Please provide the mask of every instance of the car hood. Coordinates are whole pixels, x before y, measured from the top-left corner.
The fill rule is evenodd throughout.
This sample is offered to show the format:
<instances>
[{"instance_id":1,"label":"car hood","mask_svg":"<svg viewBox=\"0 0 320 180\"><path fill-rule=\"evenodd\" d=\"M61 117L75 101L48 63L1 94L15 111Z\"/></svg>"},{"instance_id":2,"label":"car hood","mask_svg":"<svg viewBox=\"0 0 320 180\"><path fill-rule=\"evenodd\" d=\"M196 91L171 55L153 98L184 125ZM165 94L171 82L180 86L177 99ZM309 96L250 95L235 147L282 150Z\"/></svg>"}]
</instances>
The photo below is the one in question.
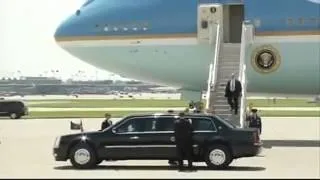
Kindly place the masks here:
<instances>
[{"instance_id":1,"label":"car hood","mask_svg":"<svg viewBox=\"0 0 320 180\"><path fill-rule=\"evenodd\" d=\"M100 131L83 131L85 132L74 133L61 136L61 137L66 138L80 137L83 136L90 136L94 135L99 134L102 132Z\"/></svg>"}]
</instances>

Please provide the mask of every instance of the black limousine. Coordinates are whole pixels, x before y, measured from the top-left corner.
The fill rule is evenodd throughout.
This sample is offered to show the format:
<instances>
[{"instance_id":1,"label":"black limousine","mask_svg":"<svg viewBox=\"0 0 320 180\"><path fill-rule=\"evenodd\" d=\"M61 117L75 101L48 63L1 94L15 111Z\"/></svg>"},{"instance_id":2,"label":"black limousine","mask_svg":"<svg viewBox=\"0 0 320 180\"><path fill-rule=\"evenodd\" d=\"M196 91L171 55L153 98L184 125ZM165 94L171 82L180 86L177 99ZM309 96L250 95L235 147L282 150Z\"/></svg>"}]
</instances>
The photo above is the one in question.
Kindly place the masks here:
<instances>
[{"instance_id":1,"label":"black limousine","mask_svg":"<svg viewBox=\"0 0 320 180\"><path fill-rule=\"evenodd\" d=\"M110 127L101 131L87 132L83 132L75 134L65 135L57 137L54 143L53 154L56 161L66 161L69 159L75 168L83 169L92 168L99 164L105 160L148 160L177 160L174 132L173 133L175 119L179 117L176 113L165 113L163 114L155 114L133 115L125 117ZM187 114L185 118L191 119L194 130L193 140L194 142L194 162L205 162L211 169L226 168L235 159L243 157L252 157L259 154L262 146L257 129L246 129L238 128L229 122L217 116L209 114Z\"/></svg>"}]
</instances>

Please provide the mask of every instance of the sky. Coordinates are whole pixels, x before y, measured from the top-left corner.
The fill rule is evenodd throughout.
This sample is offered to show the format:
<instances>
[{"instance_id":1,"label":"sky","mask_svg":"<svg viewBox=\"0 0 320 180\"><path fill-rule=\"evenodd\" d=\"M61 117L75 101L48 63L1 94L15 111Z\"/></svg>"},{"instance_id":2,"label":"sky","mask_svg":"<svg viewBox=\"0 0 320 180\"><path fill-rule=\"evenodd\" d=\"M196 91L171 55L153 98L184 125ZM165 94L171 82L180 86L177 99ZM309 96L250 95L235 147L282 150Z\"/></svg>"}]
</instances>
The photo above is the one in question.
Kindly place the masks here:
<instances>
[{"instance_id":1,"label":"sky","mask_svg":"<svg viewBox=\"0 0 320 180\"><path fill-rule=\"evenodd\" d=\"M0 77L9 76L20 76L19 71L25 76L38 76L41 74L45 74L45 71L51 72L51 70L59 70L56 76L66 79L70 78L72 74L76 73L80 70L85 72L86 78L95 79L98 75L98 79L116 78L120 76L112 76L112 74L106 71L98 69L70 55L59 47L54 41L53 35L56 28L64 18L75 12L77 8L81 6L85 0L0 0ZM54 74L47 73L47 75L53 75ZM84 75L78 77L85 78Z\"/></svg>"}]
</instances>

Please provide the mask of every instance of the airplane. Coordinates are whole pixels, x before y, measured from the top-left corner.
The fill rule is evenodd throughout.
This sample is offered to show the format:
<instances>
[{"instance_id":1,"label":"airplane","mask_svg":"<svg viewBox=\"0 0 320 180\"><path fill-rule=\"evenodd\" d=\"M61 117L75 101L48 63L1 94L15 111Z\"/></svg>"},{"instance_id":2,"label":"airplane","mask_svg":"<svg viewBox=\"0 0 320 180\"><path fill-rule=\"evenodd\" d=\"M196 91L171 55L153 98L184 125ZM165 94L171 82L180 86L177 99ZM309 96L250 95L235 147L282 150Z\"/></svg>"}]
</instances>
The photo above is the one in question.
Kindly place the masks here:
<instances>
[{"instance_id":1,"label":"airplane","mask_svg":"<svg viewBox=\"0 0 320 180\"><path fill-rule=\"evenodd\" d=\"M87 63L110 72L141 81L154 83L181 89L182 97L196 102L201 96L202 92L208 89L208 76L211 72L209 67L215 53L210 38L206 35L200 34L206 32L208 24L200 19L202 18L214 17L215 23L222 25L223 43L228 44L241 44L245 43L242 39L244 27L251 28L249 32L251 39L241 50L246 68L245 73L247 81L247 96L252 96L257 94L267 96L315 96L320 94L320 19L319 14L320 0L87 0L81 7L63 21L56 30L54 36L55 40L59 46L69 53ZM208 17L204 17L200 7L211 7Z\"/></svg>"}]
</instances>

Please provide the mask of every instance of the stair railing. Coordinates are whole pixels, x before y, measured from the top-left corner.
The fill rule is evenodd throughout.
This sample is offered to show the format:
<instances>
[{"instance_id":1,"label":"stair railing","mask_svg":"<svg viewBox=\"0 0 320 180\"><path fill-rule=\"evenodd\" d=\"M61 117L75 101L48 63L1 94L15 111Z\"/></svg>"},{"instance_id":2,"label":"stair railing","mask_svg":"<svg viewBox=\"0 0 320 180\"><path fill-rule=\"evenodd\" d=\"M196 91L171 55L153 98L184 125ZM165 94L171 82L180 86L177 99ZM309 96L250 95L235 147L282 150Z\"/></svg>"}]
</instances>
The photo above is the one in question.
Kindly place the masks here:
<instances>
[{"instance_id":1,"label":"stair railing","mask_svg":"<svg viewBox=\"0 0 320 180\"><path fill-rule=\"evenodd\" d=\"M247 83L245 59L246 57L246 49L247 45L252 44L252 43L254 39L254 29L252 25L248 22L244 22L242 26L241 46L240 57L239 77L239 79L242 85L242 95L240 105L240 122L241 128L244 128L245 126L245 122L247 114L247 98L246 100L247 94Z\"/></svg>"},{"instance_id":2,"label":"stair railing","mask_svg":"<svg viewBox=\"0 0 320 180\"><path fill-rule=\"evenodd\" d=\"M207 88L206 99L206 109L209 110L210 106L210 101L211 91L214 91L216 86L217 76L217 72L218 62L220 54L221 38L221 25L217 23L214 23L210 25L210 45L215 44L214 52L215 52L213 60L214 61L210 63L209 68L209 75ZM212 39L215 38L215 41Z\"/></svg>"}]
</instances>

